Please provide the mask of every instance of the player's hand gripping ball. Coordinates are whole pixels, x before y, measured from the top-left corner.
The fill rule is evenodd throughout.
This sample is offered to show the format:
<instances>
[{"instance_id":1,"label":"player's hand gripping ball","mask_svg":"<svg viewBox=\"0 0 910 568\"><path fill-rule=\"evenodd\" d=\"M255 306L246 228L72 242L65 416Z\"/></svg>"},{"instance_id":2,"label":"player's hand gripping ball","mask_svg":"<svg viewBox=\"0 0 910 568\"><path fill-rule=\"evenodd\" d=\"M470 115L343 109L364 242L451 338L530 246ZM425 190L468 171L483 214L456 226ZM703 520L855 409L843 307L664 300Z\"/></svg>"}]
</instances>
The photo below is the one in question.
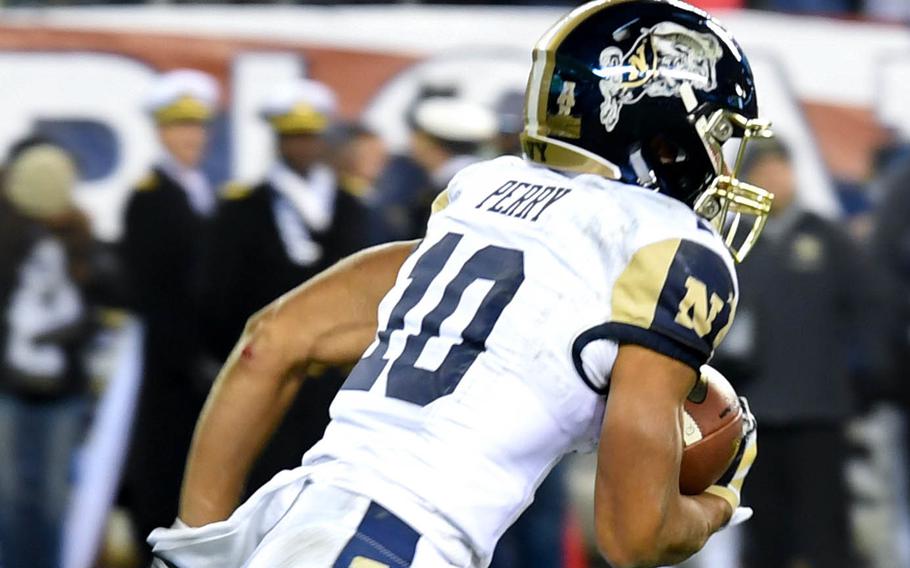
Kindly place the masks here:
<instances>
[{"instance_id":1,"label":"player's hand gripping ball","mask_svg":"<svg viewBox=\"0 0 910 568\"><path fill-rule=\"evenodd\" d=\"M690 393L684 406L683 425L684 448L680 474L680 492L686 495L698 495L717 482L730 466L736 456L744 437L744 414L739 398L731 385L723 375L708 365L702 365L699 379Z\"/></svg>"}]
</instances>

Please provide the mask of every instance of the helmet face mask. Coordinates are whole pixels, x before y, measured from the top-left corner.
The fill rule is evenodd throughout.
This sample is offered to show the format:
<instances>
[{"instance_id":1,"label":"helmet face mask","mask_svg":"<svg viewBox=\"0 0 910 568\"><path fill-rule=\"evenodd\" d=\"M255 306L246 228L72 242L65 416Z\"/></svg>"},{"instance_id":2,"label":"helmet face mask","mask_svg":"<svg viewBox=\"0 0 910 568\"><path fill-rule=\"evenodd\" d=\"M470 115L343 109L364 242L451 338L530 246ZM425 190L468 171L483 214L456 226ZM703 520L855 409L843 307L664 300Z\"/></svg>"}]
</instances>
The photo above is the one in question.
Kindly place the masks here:
<instances>
[{"instance_id":1,"label":"helmet face mask","mask_svg":"<svg viewBox=\"0 0 910 568\"><path fill-rule=\"evenodd\" d=\"M692 208L714 226L737 262L742 262L756 242L763 229L773 201L773 195L765 189L740 181L738 176L748 144L752 139L773 137L769 122L758 119L752 119L727 111L718 111L707 124L703 138L709 154L715 156L716 173L707 189L700 193ZM739 134L740 143L732 169L726 163L723 150L724 143L729 140L728 132Z\"/></svg>"},{"instance_id":2,"label":"helmet face mask","mask_svg":"<svg viewBox=\"0 0 910 568\"><path fill-rule=\"evenodd\" d=\"M731 35L707 14L677 0L598 0L575 9L542 37L535 48L526 101L526 117L522 143L526 158L554 168L597 175L656 190L690 205L718 230L736 260L742 260L757 239L770 208L771 194L736 179L745 146L751 138L771 136L769 124L758 119L754 85L748 61ZM732 168L726 164L723 146L741 139L740 151Z\"/></svg>"}]
</instances>

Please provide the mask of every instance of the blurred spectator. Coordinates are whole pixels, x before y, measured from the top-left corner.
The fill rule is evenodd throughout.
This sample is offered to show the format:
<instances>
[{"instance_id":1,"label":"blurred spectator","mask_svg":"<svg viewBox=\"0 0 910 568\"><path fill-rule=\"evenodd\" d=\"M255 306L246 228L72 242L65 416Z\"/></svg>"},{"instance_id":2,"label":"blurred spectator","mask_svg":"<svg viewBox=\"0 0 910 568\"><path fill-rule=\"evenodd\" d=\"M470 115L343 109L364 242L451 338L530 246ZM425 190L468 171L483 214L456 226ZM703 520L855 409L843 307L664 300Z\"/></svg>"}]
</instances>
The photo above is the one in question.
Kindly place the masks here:
<instances>
[{"instance_id":1,"label":"blurred spectator","mask_svg":"<svg viewBox=\"0 0 910 568\"><path fill-rule=\"evenodd\" d=\"M480 154L496 135L497 121L493 112L482 105L452 96L438 96L433 92L426 98L418 98L408 116L411 131L410 154L392 158L377 184L378 197L390 239L409 239L423 237L432 202L459 170L481 159Z\"/></svg>"},{"instance_id":2,"label":"blurred spectator","mask_svg":"<svg viewBox=\"0 0 910 568\"><path fill-rule=\"evenodd\" d=\"M439 193L444 190L455 174L467 166L482 159L481 153L485 145L491 143L497 131L497 121L494 113L480 104L454 97L433 97L419 102L410 117L412 129L411 144L411 155L429 176L429 185L417 194L411 205L410 217L417 236L423 235L430 212L432 202Z\"/></svg>"},{"instance_id":3,"label":"blurred spectator","mask_svg":"<svg viewBox=\"0 0 910 568\"><path fill-rule=\"evenodd\" d=\"M393 157L377 183L378 200L390 239L412 239L422 237L425 232L431 204L459 170L482 159L481 154L493 140L496 134L497 122L493 111L477 103L456 97L453 89L437 86L426 86L418 96L407 116L411 132L409 154Z\"/></svg>"},{"instance_id":4,"label":"blurred spectator","mask_svg":"<svg viewBox=\"0 0 910 568\"><path fill-rule=\"evenodd\" d=\"M336 111L335 95L323 84L308 80L299 80L278 87L264 105L263 114L275 133L278 150L277 159L264 180L252 187L231 183L224 191L214 224L205 277L206 327L212 352L222 361L227 357L250 316L273 300L342 258L368 245L369 216L367 207L345 189L338 175L329 165L329 141L325 138ZM322 380L305 381L294 404L252 471L248 484L252 492L279 471L298 466L303 452L320 438L328 421L327 408L344 378L337 369L319 370ZM351 172L360 167L349 163Z\"/></svg>"},{"instance_id":5,"label":"blurred spectator","mask_svg":"<svg viewBox=\"0 0 910 568\"><path fill-rule=\"evenodd\" d=\"M848 453L843 429L857 402L851 373L864 365L871 332L866 320L875 317L873 285L867 263L840 228L804 209L797 200L794 170L787 149L776 141L763 141L754 145L744 167L746 179L775 193L771 218L748 261L738 267L741 293L735 324L713 363L730 377L739 392L748 397L761 426L761 455L746 484L744 502L755 509L755 517L746 526L747 543L742 560L745 566L759 568L793 566L835 568L856 566L847 521L848 496L845 484L845 461Z\"/></svg>"},{"instance_id":6,"label":"blurred spectator","mask_svg":"<svg viewBox=\"0 0 910 568\"><path fill-rule=\"evenodd\" d=\"M910 224L907 220L910 215L910 155L896 156L889 167L883 167L881 177L876 183L876 190L881 193L881 202L878 207L871 242L875 258L886 272L894 300L889 315L890 332L888 342L894 355L894 390L905 405L910 404L910 378L906 373L910 362Z\"/></svg>"},{"instance_id":7,"label":"blurred spectator","mask_svg":"<svg viewBox=\"0 0 910 568\"><path fill-rule=\"evenodd\" d=\"M894 299L888 321L890 332L887 342L894 356L893 366L894 391L906 408L910 403L910 378L907 371L910 360L910 223L906 222L910 214L910 156L905 155L895 160L891 167L884 170L882 177L878 180L876 189L881 192L882 201L879 205L871 241L875 259L886 271ZM910 434L904 438L910 441Z\"/></svg>"},{"instance_id":8,"label":"blurred spectator","mask_svg":"<svg viewBox=\"0 0 910 568\"><path fill-rule=\"evenodd\" d=\"M73 473L74 455L87 423L90 396L87 377L79 356L90 335L89 314L82 288L91 278L90 257L91 239L88 221L73 205L71 194L78 175L72 157L59 147L40 140L31 140L15 147L3 179L0 205L0 361L0 485L0 563L6 568L58 568L61 549L62 530Z\"/></svg>"},{"instance_id":9,"label":"blurred spectator","mask_svg":"<svg viewBox=\"0 0 910 568\"><path fill-rule=\"evenodd\" d=\"M135 189L127 203L121 252L133 306L145 323L144 372L125 480L126 498L142 543L153 528L170 525L175 520L183 470L194 426L204 398L197 332L198 320L199 267L202 260L204 231L216 199L199 167L206 148L209 124L218 98L217 84L209 75L193 70L179 70L164 74L157 80L147 100L147 110L156 125L163 152L149 175Z\"/></svg>"},{"instance_id":10,"label":"blurred spectator","mask_svg":"<svg viewBox=\"0 0 910 568\"><path fill-rule=\"evenodd\" d=\"M420 191L430 185L429 174L408 154L399 154L391 156L376 183L375 200L379 213L381 225L381 241L406 240L423 235L421 228L413 226L411 215L412 204Z\"/></svg>"},{"instance_id":11,"label":"blurred spectator","mask_svg":"<svg viewBox=\"0 0 910 568\"><path fill-rule=\"evenodd\" d=\"M906 23L910 22L910 3L906 0L865 0L865 13L872 18Z\"/></svg>"},{"instance_id":12,"label":"blurred spectator","mask_svg":"<svg viewBox=\"0 0 910 568\"><path fill-rule=\"evenodd\" d=\"M338 176L340 185L349 193L361 199L367 199L373 196L375 185L385 166L388 158L387 148L379 135L363 126L356 124L340 124L334 128L330 137L331 147L331 159Z\"/></svg>"},{"instance_id":13,"label":"blurred spectator","mask_svg":"<svg viewBox=\"0 0 910 568\"><path fill-rule=\"evenodd\" d=\"M387 242L394 239L389 233L388 228L380 215L376 213L380 205L377 183L388 163L388 151L385 143L379 135L358 123L341 123L331 128L327 135L330 142L331 163L337 174L340 187L357 198L370 209L369 221L364 234L370 243Z\"/></svg>"},{"instance_id":14,"label":"blurred spectator","mask_svg":"<svg viewBox=\"0 0 910 568\"><path fill-rule=\"evenodd\" d=\"M495 107L498 125L494 145L497 155L522 155L520 135L524 127L524 101L525 95L524 91L506 91L498 100Z\"/></svg>"}]
</instances>

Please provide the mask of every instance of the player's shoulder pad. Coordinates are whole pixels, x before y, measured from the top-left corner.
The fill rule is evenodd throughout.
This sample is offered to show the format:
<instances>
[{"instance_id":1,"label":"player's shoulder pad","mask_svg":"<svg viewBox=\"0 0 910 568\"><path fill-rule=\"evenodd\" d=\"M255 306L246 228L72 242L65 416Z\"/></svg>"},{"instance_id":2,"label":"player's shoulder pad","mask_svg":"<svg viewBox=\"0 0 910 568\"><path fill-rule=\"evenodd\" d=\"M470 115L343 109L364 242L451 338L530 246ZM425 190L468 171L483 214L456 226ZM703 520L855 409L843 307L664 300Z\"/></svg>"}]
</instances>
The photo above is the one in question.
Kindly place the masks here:
<instances>
[{"instance_id":1,"label":"player's shoulder pad","mask_svg":"<svg viewBox=\"0 0 910 568\"><path fill-rule=\"evenodd\" d=\"M431 215L434 215L444 210L449 204L449 196L448 189L445 189L436 196L433 201L431 205Z\"/></svg>"},{"instance_id":2,"label":"player's shoulder pad","mask_svg":"<svg viewBox=\"0 0 910 568\"><path fill-rule=\"evenodd\" d=\"M733 322L737 299L737 285L732 265L711 242L679 238L670 238L650 243L636 250L616 278L611 295L611 315L606 322L587 329L576 337L572 346L572 356L576 370L584 381L597 393L605 393L601 374L588 372L584 354L589 346L603 344L602 339L615 344L631 343L643 346L680 361L696 369L707 362Z\"/></svg>"},{"instance_id":3,"label":"player's shoulder pad","mask_svg":"<svg viewBox=\"0 0 910 568\"><path fill-rule=\"evenodd\" d=\"M733 320L737 299L737 285L732 265L721 251L707 239L667 238L641 247L634 252L614 284L611 297L611 318L607 325L616 340L640 344L677 359L697 369L710 358L716 346L721 342Z\"/></svg>"},{"instance_id":4,"label":"player's shoulder pad","mask_svg":"<svg viewBox=\"0 0 910 568\"><path fill-rule=\"evenodd\" d=\"M160 183L158 175L155 171L151 171L138 182L135 186L135 191L143 193L151 192L159 187Z\"/></svg>"},{"instance_id":5,"label":"player's shoulder pad","mask_svg":"<svg viewBox=\"0 0 910 568\"><path fill-rule=\"evenodd\" d=\"M221 199L229 201L236 201L244 199L253 194L254 187L248 184L237 182L228 182L220 189L219 194Z\"/></svg>"}]
</instances>

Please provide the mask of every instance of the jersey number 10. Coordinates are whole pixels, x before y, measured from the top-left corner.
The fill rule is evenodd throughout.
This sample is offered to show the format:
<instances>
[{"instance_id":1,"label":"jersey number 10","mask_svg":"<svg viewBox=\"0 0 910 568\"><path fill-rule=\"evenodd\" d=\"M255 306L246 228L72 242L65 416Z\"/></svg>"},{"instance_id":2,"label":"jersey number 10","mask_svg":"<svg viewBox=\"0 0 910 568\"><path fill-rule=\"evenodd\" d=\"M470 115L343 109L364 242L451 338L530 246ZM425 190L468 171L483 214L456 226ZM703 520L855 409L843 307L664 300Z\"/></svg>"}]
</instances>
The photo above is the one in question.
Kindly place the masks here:
<instances>
[{"instance_id":1,"label":"jersey number 10","mask_svg":"<svg viewBox=\"0 0 910 568\"><path fill-rule=\"evenodd\" d=\"M524 279L524 255L522 251L489 245L478 250L462 266L454 278L446 284L440 301L419 323L419 329L407 337L403 350L390 364L385 395L423 406L452 392L486 346L486 341L505 308L510 303ZM399 301L391 311L386 326L378 334L378 342L372 352L361 360L352 371L342 388L353 390L369 390L389 363L388 354L390 339L395 332L404 333L406 315L420 302L450 259L463 238L461 234L449 233L421 254L409 275L410 280ZM455 313L467 288L478 280L492 281L492 285L481 301L472 318L461 332L461 342L453 344L441 364L434 370L419 368L416 363L430 340L440 336L440 330L447 318Z\"/></svg>"}]
</instances>

